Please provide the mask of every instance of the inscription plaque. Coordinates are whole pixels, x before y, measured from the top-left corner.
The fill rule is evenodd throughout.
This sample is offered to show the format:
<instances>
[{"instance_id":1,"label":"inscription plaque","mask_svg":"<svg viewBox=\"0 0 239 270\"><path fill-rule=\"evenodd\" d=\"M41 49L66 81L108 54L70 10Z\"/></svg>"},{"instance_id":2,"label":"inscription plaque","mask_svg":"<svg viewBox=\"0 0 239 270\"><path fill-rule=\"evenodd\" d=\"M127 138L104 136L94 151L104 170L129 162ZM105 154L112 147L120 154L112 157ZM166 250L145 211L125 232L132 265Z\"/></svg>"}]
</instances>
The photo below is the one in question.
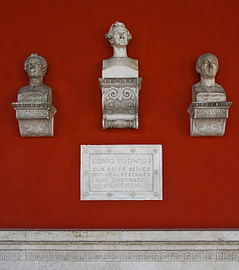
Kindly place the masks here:
<instances>
[{"instance_id":1,"label":"inscription plaque","mask_svg":"<svg viewBox=\"0 0 239 270\"><path fill-rule=\"evenodd\" d=\"M162 200L162 149L161 145L81 145L81 200Z\"/></svg>"}]
</instances>

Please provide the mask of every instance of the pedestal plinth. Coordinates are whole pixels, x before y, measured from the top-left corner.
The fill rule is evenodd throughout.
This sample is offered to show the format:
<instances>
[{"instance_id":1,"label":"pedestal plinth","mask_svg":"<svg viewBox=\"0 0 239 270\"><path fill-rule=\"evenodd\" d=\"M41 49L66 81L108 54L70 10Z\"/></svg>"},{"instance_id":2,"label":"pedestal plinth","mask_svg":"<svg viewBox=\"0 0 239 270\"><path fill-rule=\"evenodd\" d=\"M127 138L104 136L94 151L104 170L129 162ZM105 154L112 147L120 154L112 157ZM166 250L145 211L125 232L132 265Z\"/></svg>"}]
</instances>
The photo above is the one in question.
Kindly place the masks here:
<instances>
[{"instance_id":1,"label":"pedestal plinth","mask_svg":"<svg viewBox=\"0 0 239 270\"><path fill-rule=\"evenodd\" d=\"M21 136L26 137L35 137L46 136L50 137L54 136L54 131L53 127L54 123L54 116L56 112L56 108L52 104L48 103L33 103L19 102L15 102L17 103L12 103L12 105L16 111L16 117L18 120L19 125L19 129Z\"/></svg>"},{"instance_id":2,"label":"pedestal plinth","mask_svg":"<svg viewBox=\"0 0 239 270\"><path fill-rule=\"evenodd\" d=\"M188 110L189 115L190 113L190 136L223 136L225 132L226 123L226 119L228 118L229 109L232 103L233 102L192 102Z\"/></svg>"},{"instance_id":3,"label":"pedestal plinth","mask_svg":"<svg viewBox=\"0 0 239 270\"><path fill-rule=\"evenodd\" d=\"M99 78L100 85L102 92L102 98L103 120L103 129L112 128L133 128L138 129L138 97L139 91L141 87L141 78Z\"/></svg>"}]
</instances>

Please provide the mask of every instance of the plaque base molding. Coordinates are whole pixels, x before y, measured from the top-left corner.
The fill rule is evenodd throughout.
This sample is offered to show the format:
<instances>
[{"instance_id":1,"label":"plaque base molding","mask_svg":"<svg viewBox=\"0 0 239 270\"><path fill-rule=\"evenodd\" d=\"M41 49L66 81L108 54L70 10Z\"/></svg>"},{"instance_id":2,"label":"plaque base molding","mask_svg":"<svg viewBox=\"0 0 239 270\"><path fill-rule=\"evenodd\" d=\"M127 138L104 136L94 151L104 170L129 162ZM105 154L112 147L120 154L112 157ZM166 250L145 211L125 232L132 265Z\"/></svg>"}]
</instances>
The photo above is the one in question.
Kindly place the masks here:
<instances>
[{"instance_id":1,"label":"plaque base molding","mask_svg":"<svg viewBox=\"0 0 239 270\"><path fill-rule=\"evenodd\" d=\"M239 270L239 230L213 230L209 231L205 230L180 230L149 230L145 231L137 230L87 230L18 230L0 230L0 270L57 270L61 269L72 270L136 270L160 270Z\"/></svg>"}]
</instances>

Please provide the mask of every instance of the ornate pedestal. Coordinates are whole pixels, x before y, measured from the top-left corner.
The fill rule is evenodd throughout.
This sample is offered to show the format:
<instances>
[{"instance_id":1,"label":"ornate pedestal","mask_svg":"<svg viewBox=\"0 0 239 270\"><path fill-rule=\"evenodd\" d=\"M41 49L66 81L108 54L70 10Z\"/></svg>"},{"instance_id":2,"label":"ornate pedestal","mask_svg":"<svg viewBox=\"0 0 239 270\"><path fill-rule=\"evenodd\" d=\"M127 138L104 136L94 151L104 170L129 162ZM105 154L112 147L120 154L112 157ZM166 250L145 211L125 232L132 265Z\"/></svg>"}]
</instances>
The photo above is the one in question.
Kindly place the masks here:
<instances>
[{"instance_id":1,"label":"ornate pedestal","mask_svg":"<svg viewBox=\"0 0 239 270\"><path fill-rule=\"evenodd\" d=\"M45 136L54 136L53 126L54 122L54 116L56 112L56 108L52 104L48 103L32 103L20 102L12 103L12 104L16 111L16 117L18 120L20 133L22 137L32 136L36 137Z\"/></svg>"},{"instance_id":2,"label":"ornate pedestal","mask_svg":"<svg viewBox=\"0 0 239 270\"><path fill-rule=\"evenodd\" d=\"M102 98L103 120L103 129L112 128L133 128L138 129L138 96L141 85L141 78L104 78L99 80L102 93Z\"/></svg>"},{"instance_id":3,"label":"ornate pedestal","mask_svg":"<svg viewBox=\"0 0 239 270\"><path fill-rule=\"evenodd\" d=\"M225 132L226 122L227 117L228 119L228 114L230 106L231 106L232 102L192 102L188 110L189 115L190 113L190 136L223 136Z\"/></svg>"}]
</instances>

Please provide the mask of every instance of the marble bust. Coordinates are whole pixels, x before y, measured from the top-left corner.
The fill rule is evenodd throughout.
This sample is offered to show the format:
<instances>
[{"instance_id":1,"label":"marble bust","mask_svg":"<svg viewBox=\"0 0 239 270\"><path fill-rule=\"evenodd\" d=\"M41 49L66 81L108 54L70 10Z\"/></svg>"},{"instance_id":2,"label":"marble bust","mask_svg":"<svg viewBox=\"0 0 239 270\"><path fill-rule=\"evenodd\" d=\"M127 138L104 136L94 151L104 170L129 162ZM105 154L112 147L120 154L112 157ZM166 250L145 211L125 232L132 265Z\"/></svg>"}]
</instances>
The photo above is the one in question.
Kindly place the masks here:
<instances>
[{"instance_id":1,"label":"marble bust","mask_svg":"<svg viewBox=\"0 0 239 270\"><path fill-rule=\"evenodd\" d=\"M193 85L192 90L192 101L199 102L222 101L226 101L226 94L222 86L216 83L215 80L216 75L219 67L217 58L214 54L210 53L207 53L200 56L199 57L196 63L196 70L200 75L200 82L197 83Z\"/></svg>"},{"instance_id":2,"label":"marble bust","mask_svg":"<svg viewBox=\"0 0 239 270\"><path fill-rule=\"evenodd\" d=\"M52 89L43 83L43 79L47 71L47 62L44 57L37 55L39 54L32 53L26 60L24 64L24 68L29 78L29 85L23 87L19 90L18 95L18 100L19 102L23 101L42 102L47 102L51 103L52 101Z\"/></svg>"},{"instance_id":3,"label":"marble bust","mask_svg":"<svg viewBox=\"0 0 239 270\"><path fill-rule=\"evenodd\" d=\"M197 59L196 66L196 70L200 75L200 81L192 86L192 102L188 109L188 112L190 116L190 136L223 136L225 132L226 124L226 119L228 118L229 110L231 103L226 101L226 95L225 91L222 86L215 82L215 78L219 67L217 57L211 53L207 53L202 55Z\"/></svg>"},{"instance_id":4,"label":"marble bust","mask_svg":"<svg viewBox=\"0 0 239 270\"><path fill-rule=\"evenodd\" d=\"M132 37L129 31L122 22L115 21L110 28L109 32L105 35L107 39L113 48L113 55L111 58L103 60L102 77L105 78L114 78L121 77L126 78L131 77L138 77L138 60L132 59L127 56L127 46Z\"/></svg>"},{"instance_id":5,"label":"marble bust","mask_svg":"<svg viewBox=\"0 0 239 270\"><path fill-rule=\"evenodd\" d=\"M139 78L138 65L138 60L127 57L127 46L132 37L129 31L122 22L115 21L111 26L108 32L105 36L113 48L113 55L111 58L103 60L102 73L102 78L98 78L102 92L102 104L103 116L102 123L103 129L112 128L133 128L138 129L138 121L139 91L141 87L141 78Z\"/></svg>"},{"instance_id":6,"label":"marble bust","mask_svg":"<svg viewBox=\"0 0 239 270\"><path fill-rule=\"evenodd\" d=\"M26 137L40 137L44 136L51 137L54 135L54 116L56 112L56 109L52 103L52 89L42 82L47 71L47 67L48 65L46 59L33 52L26 60L24 64L24 68L29 78L29 84L19 89L18 95L17 102L13 103L12 104L16 111L16 117L19 124L19 128L21 136Z\"/></svg>"}]
</instances>

